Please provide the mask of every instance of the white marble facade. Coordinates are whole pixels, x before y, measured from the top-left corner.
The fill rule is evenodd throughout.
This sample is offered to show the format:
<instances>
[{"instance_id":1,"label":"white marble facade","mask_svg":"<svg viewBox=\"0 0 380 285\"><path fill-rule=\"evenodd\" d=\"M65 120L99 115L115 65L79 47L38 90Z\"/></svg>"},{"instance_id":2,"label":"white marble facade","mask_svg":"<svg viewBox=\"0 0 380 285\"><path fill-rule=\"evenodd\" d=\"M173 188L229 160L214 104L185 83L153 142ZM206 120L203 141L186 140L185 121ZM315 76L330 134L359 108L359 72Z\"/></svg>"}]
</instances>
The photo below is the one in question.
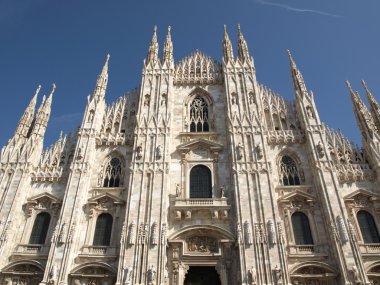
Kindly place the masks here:
<instances>
[{"instance_id":1,"label":"white marble facade","mask_svg":"<svg viewBox=\"0 0 380 285\"><path fill-rule=\"evenodd\" d=\"M43 140L49 119L54 90L36 109L39 88L21 118L14 134L0 154L0 281L4 284L35 285L40 284L101 285L147 284L152 285L213 284L232 285L297 284L301 285L380 284L380 197L378 172L380 168L380 107L363 81L369 105L364 104L359 94L354 92L348 83L356 118L362 134L363 148L356 147L341 134L326 127L320 120L312 92L308 90L301 74L289 52L291 79L294 83L295 99L289 102L256 80L256 69L239 26L237 52L235 56L226 29L224 33L222 64L197 50L176 64L173 58L173 48L169 27L160 58L157 38L155 29L144 64L141 86L110 105L105 103L109 56L97 80L94 92L89 98L81 127L71 135L62 136L50 147L43 150Z\"/></svg>"}]
</instances>

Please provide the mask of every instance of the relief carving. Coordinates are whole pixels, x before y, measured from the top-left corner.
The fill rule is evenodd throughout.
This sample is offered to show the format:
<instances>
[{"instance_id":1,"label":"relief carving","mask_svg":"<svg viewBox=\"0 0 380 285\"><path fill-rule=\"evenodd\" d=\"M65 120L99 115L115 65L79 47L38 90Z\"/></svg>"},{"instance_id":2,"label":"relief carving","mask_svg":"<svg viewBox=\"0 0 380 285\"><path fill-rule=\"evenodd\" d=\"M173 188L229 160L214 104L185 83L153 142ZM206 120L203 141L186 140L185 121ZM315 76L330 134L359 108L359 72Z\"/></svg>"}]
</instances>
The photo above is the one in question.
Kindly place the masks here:
<instances>
[{"instance_id":1,"label":"relief carving","mask_svg":"<svg viewBox=\"0 0 380 285\"><path fill-rule=\"evenodd\" d=\"M189 238L186 240L188 252L205 253L217 253L219 249L218 242L218 241L212 238L204 236L197 236Z\"/></svg>"}]
</instances>

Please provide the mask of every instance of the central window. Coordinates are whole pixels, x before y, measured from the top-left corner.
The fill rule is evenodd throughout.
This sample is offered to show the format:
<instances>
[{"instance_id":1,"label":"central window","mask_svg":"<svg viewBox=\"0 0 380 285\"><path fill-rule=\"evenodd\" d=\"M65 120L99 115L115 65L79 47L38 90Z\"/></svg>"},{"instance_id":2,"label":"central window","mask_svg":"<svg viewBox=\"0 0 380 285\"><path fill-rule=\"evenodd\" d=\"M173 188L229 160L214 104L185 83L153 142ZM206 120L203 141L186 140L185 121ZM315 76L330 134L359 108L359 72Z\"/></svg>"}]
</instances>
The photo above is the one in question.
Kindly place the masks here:
<instances>
[{"instance_id":1,"label":"central window","mask_svg":"<svg viewBox=\"0 0 380 285\"><path fill-rule=\"evenodd\" d=\"M204 98L198 96L193 99L193 100L190 105L190 132L208 132L209 130L209 114L208 105L205 100Z\"/></svg>"},{"instance_id":2,"label":"central window","mask_svg":"<svg viewBox=\"0 0 380 285\"><path fill-rule=\"evenodd\" d=\"M190 198L212 198L212 190L211 175L211 171L205 166L201 165L197 165L191 169L190 176Z\"/></svg>"}]
</instances>

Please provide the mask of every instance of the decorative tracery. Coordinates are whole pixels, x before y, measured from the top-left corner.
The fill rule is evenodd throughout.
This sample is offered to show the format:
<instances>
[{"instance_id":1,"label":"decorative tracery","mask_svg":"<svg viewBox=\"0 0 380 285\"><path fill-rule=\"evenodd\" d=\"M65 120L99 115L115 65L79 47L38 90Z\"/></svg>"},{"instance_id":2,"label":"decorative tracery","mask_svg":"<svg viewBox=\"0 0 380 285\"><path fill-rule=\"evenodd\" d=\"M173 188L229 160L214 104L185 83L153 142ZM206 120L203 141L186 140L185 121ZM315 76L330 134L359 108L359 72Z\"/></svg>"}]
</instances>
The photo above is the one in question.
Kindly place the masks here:
<instances>
[{"instance_id":1,"label":"decorative tracery","mask_svg":"<svg viewBox=\"0 0 380 285\"><path fill-rule=\"evenodd\" d=\"M208 132L209 130L209 114L208 105L205 100L205 99L199 96L196 96L193 100L190 105L190 132Z\"/></svg>"},{"instance_id":2,"label":"decorative tracery","mask_svg":"<svg viewBox=\"0 0 380 285\"><path fill-rule=\"evenodd\" d=\"M295 162L291 157L287 156L283 156L280 163L280 175L283 185L287 186L290 185L299 185L301 184L300 173Z\"/></svg>"},{"instance_id":3,"label":"decorative tracery","mask_svg":"<svg viewBox=\"0 0 380 285\"><path fill-rule=\"evenodd\" d=\"M121 160L118 158L114 157L109 160L109 161L105 167L103 174L103 187L118 187L121 185L122 171L122 167Z\"/></svg>"}]
</instances>

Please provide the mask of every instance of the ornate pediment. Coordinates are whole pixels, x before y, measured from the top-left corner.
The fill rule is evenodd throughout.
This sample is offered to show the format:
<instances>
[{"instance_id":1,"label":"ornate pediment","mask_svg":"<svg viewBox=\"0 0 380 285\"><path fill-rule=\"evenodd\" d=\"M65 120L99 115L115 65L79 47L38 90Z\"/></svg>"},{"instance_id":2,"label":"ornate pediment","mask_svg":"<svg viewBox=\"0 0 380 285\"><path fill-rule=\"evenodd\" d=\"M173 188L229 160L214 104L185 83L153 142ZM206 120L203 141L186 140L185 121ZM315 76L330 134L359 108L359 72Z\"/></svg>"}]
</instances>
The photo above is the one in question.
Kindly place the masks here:
<instances>
[{"instance_id":1,"label":"ornate pediment","mask_svg":"<svg viewBox=\"0 0 380 285\"><path fill-rule=\"evenodd\" d=\"M371 192L367 190L360 189L358 190L353 192L345 197L344 198L345 203L350 206L353 207L360 207L358 208L375 206L375 204L378 205L380 200L378 195Z\"/></svg>"},{"instance_id":2,"label":"ornate pediment","mask_svg":"<svg viewBox=\"0 0 380 285\"><path fill-rule=\"evenodd\" d=\"M93 197L88 200L88 205L89 205L102 208L108 208L119 205L123 205L125 203L124 200L121 199L109 193L104 193L106 194L101 194Z\"/></svg>"},{"instance_id":3,"label":"ornate pediment","mask_svg":"<svg viewBox=\"0 0 380 285\"><path fill-rule=\"evenodd\" d=\"M217 154L223 149L223 145L220 144L213 141L208 140L200 138L185 142L185 143L181 144L177 147L178 151L182 153L182 155L190 154L200 158L204 157L208 154L213 154L213 155Z\"/></svg>"},{"instance_id":4,"label":"ornate pediment","mask_svg":"<svg viewBox=\"0 0 380 285\"><path fill-rule=\"evenodd\" d=\"M298 209L302 209L312 207L316 201L316 199L313 195L297 190L295 191L287 194L278 200L279 204L283 204L286 208L287 207Z\"/></svg>"},{"instance_id":5,"label":"ornate pediment","mask_svg":"<svg viewBox=\"0 0 380 285\"><path fill-rule=\"evenodd\" d=\"M50 211L54 214L56 214L57 210L59 209L61 205L61 201L57 198L54 196L50 194L45 192L32 197L27 199L27 203L23 206L25 212L29 217L31 214L33 209L34 210L45 211L50 212Z\"/></svg>"}]
</instances>

